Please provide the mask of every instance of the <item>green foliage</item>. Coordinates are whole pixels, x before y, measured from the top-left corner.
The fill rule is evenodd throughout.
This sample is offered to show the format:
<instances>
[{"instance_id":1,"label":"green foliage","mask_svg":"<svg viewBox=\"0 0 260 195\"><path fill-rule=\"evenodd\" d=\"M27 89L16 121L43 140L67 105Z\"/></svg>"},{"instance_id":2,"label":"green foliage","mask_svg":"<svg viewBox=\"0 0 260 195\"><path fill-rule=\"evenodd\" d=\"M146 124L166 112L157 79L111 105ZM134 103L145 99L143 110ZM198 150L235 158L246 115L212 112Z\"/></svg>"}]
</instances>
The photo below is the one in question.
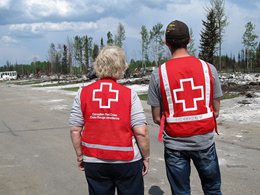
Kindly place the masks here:
<instances>
[{"instance_id":1,"label":"green foliage","mask_svg":"<svg viewBox=\"0 0 260 195\"><path fill-rule=\"evenodd\" d=\"M94 62L99 53L99 48L97 44L94 44L93 48L92 57L92 58Z\"/></svg>"},{"instance_id":2,"label":"green foliage","mask_svg":"<svg viewBox=\"0 0 260 195\"><path fill-rule=\"evenodd\" d=\"M225 15L225 11L224 7L225 1L223 0L211 0L211 4L214 11L215 11L216 19L217 31L218 37L218 41L217 41L219 46L218 49L218 54L219 56L218 63L219 61L218 66L220 71L221 71L222 65L221 56L222 44L223 40L224 28L228 25L227 16Z\"/></svg>"},{"instance_id":3,"label":"green foliage","mask_svg":"<svg viewBox=\"0 0 260 195\"><path fill-rule=\"evenodd\" d=\"M74 58L79 66L83 69L83 42L81 37L79 36L75 36L74 39Z\"/></svg>"},{"instance_id":4,"label":"green foliage","mask_svg":"<svg viewBox=\"0 0 260 195\"><path fill-rule=\"evenodd\" d=\"M226 99L230 99L234 98L239 97L239 94L237 93L233 93L227 92L226 94L225 92L221 98L222 100Z\"/></svg>"},{"instance_id":5,"label":"green foliage","mask_svg":"<svg viewBox=\"0 0 260 195\"><path fill-rule=\"evenodd\" d=\"M77 92L79 89L79 87L74 87L70 88L63 88L62 90L70 91L75 92Z\"/></svg>"},{"instance_id":6,"label":"green foliage","mask_svg":"<svg viewBox=\"0 0 260 195\"><path fill-rule=\"evenodd\" d=\"M62 74L67 74L69 72L68 65L68 50L66 45L63 45L63 49L62 62Z\"/></svg>"},{"instance_id":7,"label":"green foliage","mask_svg":"<svg viewBox=\"0 0 260 195\"><path fill-rule=\"evenodd\" d=\"M100 48L101 50L104 46L104 43L103 36L100 40Z\"/></svg>"},{"instance_id":8,"label":"green foliage","mask_svg":"<svg viewBox=\"0 0 260 195\"><path fill-rule=\"evenodd\" d=\"M128 69L131 71L129 72L135 72L133 71L140 70L142 67L142 61L139 60L135 61L134 59L130 59L132 60L130 61Z\"/></svg>"},{"instance_id":9,"label":"green foliage","mask_svg":"<svg viewBox=\"0 0 260 195\"><path fill-rule=\"evenodd\" d=\"M107 34L107 45L113 45L114 42L112 33L109 31Z\"/></svg>"},{"instance_id":10,"label":"green foliage","mask_svg":"<svg viewBox=\"0 0 260 195\"><path fill-rule=\"evenodd\" d=\"M28 76L33 73L34 74L38 75L43 74L49 74L50 67L50 63L46 61L40 62L42 61L36 61L29 64L17 64L13 65L9 63L10 64L0 67L0 70L1 72L5 71L9 71L13 70L18 72L16 73L20 76L26 75Z\"/></svg>"},{"instance_id":11,"label":"green foliage","mask_svg":"<svg viewBox=\"0 0 260 195\"><path fill-rule=\"evenodd\" d=\"M201 33L200 46L200 50L199 57L204 60L210 63L213 63L213 60L214 54L216 50L216 46L218 39L217 28L216 21L216 17L213 9L209 9L207 15L207 19L206 21L202 21L204 27Z\"/></svg>"},{"instance_id":12,"label":"green foliage","mask_svg":"<svg viewBox=\"0 0 260 195\"><path fill-rule=\"evenodd\" d=\"M87 73L87 71L91 62L92 55L93 49L93 39L92 37L88 37L87 35L83 37L83 41L84 39L83 43L84 61L84 65L83 72L86 73Z\"/></svg>"},{"instance_id":13,"label":"green foliage","mask_svg":"<svg viewBox=\"0 0 260 195\"><path fill-rule=\"evenodd\" d=\"M140 94L138 95L140 99L140 100L145 101L147 101L148 94Z\"/></svg>"}]
</instances>

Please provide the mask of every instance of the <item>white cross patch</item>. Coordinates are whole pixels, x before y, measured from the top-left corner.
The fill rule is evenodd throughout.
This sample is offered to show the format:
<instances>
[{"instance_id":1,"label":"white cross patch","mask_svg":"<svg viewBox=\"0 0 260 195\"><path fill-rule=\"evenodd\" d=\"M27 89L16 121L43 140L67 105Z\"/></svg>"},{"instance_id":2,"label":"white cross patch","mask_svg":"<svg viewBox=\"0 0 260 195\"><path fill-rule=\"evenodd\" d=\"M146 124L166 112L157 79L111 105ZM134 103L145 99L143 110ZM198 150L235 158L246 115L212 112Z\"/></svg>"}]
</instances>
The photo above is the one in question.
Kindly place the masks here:
<instances>
[{"instance_id":1,"label":"white cross patch","mask_svg":"<svg viewBox=\"0 0 260 195\"><path fill-rule=\"evenodd\" d=\"M94 101L98 101L99 103L99 107L102 108L110 108L111 106L111 102L118 102L118 100L119 90L113 90L112 88L112 84L110 83L101 83L100 88L101 89L97 89L93 90L92 99ZM107 92L110 94L113 93L115 94L115 98L109 98L108 96L107 100L107 104L105 106L104 104L105 100L102 96L98 97L98 94L105 93L103 92ZM108 91L107 91L106 87L103 86L108 86Z\"/></svg>"},{"instance_id":2,"label":"white cross patch","mask_svg":"<svg viewBox=\"0 0 260 195\"><path fill-rule=\"evenodd\" d=\"M183 109L185 111L193 111L197 110L197 101L204 100L204 91L203 86L194 86L194 82L193 78L188 78L186 79L181 79L180 82L180 86L182 86L178 89L173 90L174 98L176 103L182 103ZM182 92L184 92L184 82L190 82L192 91L188 92L190 93L194 92L196 90L200 90L201 96L199 97L192 97L193 103L193 107L191 107L187 108L186 101L188 100L184 99L178 99L177 94L177 93ZM193 95L195 95L194 93Z\"/></svg>"}]
</instances>

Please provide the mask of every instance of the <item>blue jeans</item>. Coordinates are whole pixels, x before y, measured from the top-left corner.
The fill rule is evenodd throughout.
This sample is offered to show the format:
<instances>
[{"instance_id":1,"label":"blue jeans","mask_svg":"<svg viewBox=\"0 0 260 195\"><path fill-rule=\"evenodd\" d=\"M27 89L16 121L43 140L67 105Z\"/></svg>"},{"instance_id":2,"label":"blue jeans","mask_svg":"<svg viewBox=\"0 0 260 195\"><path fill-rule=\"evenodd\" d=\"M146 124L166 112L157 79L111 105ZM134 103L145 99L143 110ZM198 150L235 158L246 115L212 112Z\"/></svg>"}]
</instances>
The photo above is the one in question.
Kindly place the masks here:
<instances>
[{"instance_id":1,"label":"blue jeans","mask_svg":"<svg viewBox=\"0 0 260 195\"><path fill-rule=\"evenodd\" d=\"M191 195L190 184L190 175L191 169L190 164L190 160L192 160L198 172L200 178L203 191L205 195L221 195L221 179L218 161L217 152L216 154L215 143L208 148L203 150L195 151L178 151L170 149L165 147L165 158L167 177L171 186L171 190L173 195Z\"/></svg>"}]
</instances>

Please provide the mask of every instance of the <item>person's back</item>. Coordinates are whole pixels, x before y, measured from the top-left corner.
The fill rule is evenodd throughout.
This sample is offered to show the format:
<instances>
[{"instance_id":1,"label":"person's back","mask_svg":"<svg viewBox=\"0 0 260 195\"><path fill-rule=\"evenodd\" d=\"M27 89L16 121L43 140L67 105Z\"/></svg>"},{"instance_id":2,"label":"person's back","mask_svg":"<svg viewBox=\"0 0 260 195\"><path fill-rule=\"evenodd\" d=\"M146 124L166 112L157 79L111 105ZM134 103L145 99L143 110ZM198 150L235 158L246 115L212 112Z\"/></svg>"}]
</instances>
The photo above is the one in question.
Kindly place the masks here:
<instances>
[{"instance_id":1,"label":"person's back","mask_svg":"<svg viewBox=\"0 0 260 195\"><path fill-rule=\"evenodd\" d=\"M127 66L123 49L115 46L105 46L96 59L94 67L99 80L79 90L78 94L75 98L70 116L71 136L72 141L76 154L80 169L85 171L85 175L88 183L89 191L89 195L114 195L117 188L118 194L127 195L135 194L144 195L143 175L147 174L149 163L149 139L146 120L140 100L135 92L128 88L116 82L123 74Z\"/></svg>"},{"instance_id":2,"label":"person's back","mask_svg":"<svg viewBox=\"0 0 260 195\"><path fill-rule=\"evenodd\" d=\"M148 103L152 108L153 118L156 123L161 125L161 131L163 131L163 139L165 147L165 157L167 176L170 183L173 194L190 194L190 185L189 181L190 169L190 160L193 160L201 179L203 189L205 194L211 192L215 194L221 194L220 189L220 175L217 157L213 140L216 123L214 115L218 115L219 105L219 98L222 94L216 70L213 66L188 54L187 45L190 40L188 27L183 23L179 21L173 21L167 27L165 36L167 45L171 52L173 57L153 72L149 86L148 97Z\"/></svg>"}]
</instances>

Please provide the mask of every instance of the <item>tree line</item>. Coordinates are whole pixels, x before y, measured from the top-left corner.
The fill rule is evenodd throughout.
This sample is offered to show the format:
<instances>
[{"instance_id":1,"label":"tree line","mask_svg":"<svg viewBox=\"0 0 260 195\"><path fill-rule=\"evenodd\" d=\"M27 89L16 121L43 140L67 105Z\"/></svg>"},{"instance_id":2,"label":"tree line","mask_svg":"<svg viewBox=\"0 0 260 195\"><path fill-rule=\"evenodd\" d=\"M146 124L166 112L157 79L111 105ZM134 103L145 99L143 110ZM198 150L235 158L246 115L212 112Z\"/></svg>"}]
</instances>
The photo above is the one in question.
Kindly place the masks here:
<instances>
[{"instance_id":1,"label":"tree line","mask_svg":"<svg viewBox=\"0 0 260 195\"><path fill-rule=\"evenodd\" d=\"M225 0L210 0L210 6L205 9L206 15L206 19L202 21L203 28L200 33L200 41L198 57L215 65L219 71L260 72L260 43L256 41L258 37L255 31L255 25L250 21L245 24L245 30L241 40L243 47L238 54L228 54L222 55L222 47L225 28L228 24L228 19L225 13ZM61 44L57 44L51 43L48 50L48 60L43 62L35 61L28 65L12 64L8 61L4 67L0 67L0 71L7 70L16 70L20 74L36 74L40 73L47 74L84 74L89 75L92 71L92 65L100 50L106 45L116 45L120 47L124 47L124 42L126 38L126 32L123 24L119 23L114 36L109 30L106 35L106 44L101 36L99 43L94 42L92 35L76 36L73 39L67 38L67 43ZM172 57L164 43L164 32L162 23L157 23L150 30L143 24L140 29L141 47L141 60L131 59L128 72L132 73L135 71L145 72L146 68L152 66L157 66ZM197 52L195 48L193 31L190 29L191 42L188 46L189 53L196 56Z\"/></svg>"}]
</instances>

